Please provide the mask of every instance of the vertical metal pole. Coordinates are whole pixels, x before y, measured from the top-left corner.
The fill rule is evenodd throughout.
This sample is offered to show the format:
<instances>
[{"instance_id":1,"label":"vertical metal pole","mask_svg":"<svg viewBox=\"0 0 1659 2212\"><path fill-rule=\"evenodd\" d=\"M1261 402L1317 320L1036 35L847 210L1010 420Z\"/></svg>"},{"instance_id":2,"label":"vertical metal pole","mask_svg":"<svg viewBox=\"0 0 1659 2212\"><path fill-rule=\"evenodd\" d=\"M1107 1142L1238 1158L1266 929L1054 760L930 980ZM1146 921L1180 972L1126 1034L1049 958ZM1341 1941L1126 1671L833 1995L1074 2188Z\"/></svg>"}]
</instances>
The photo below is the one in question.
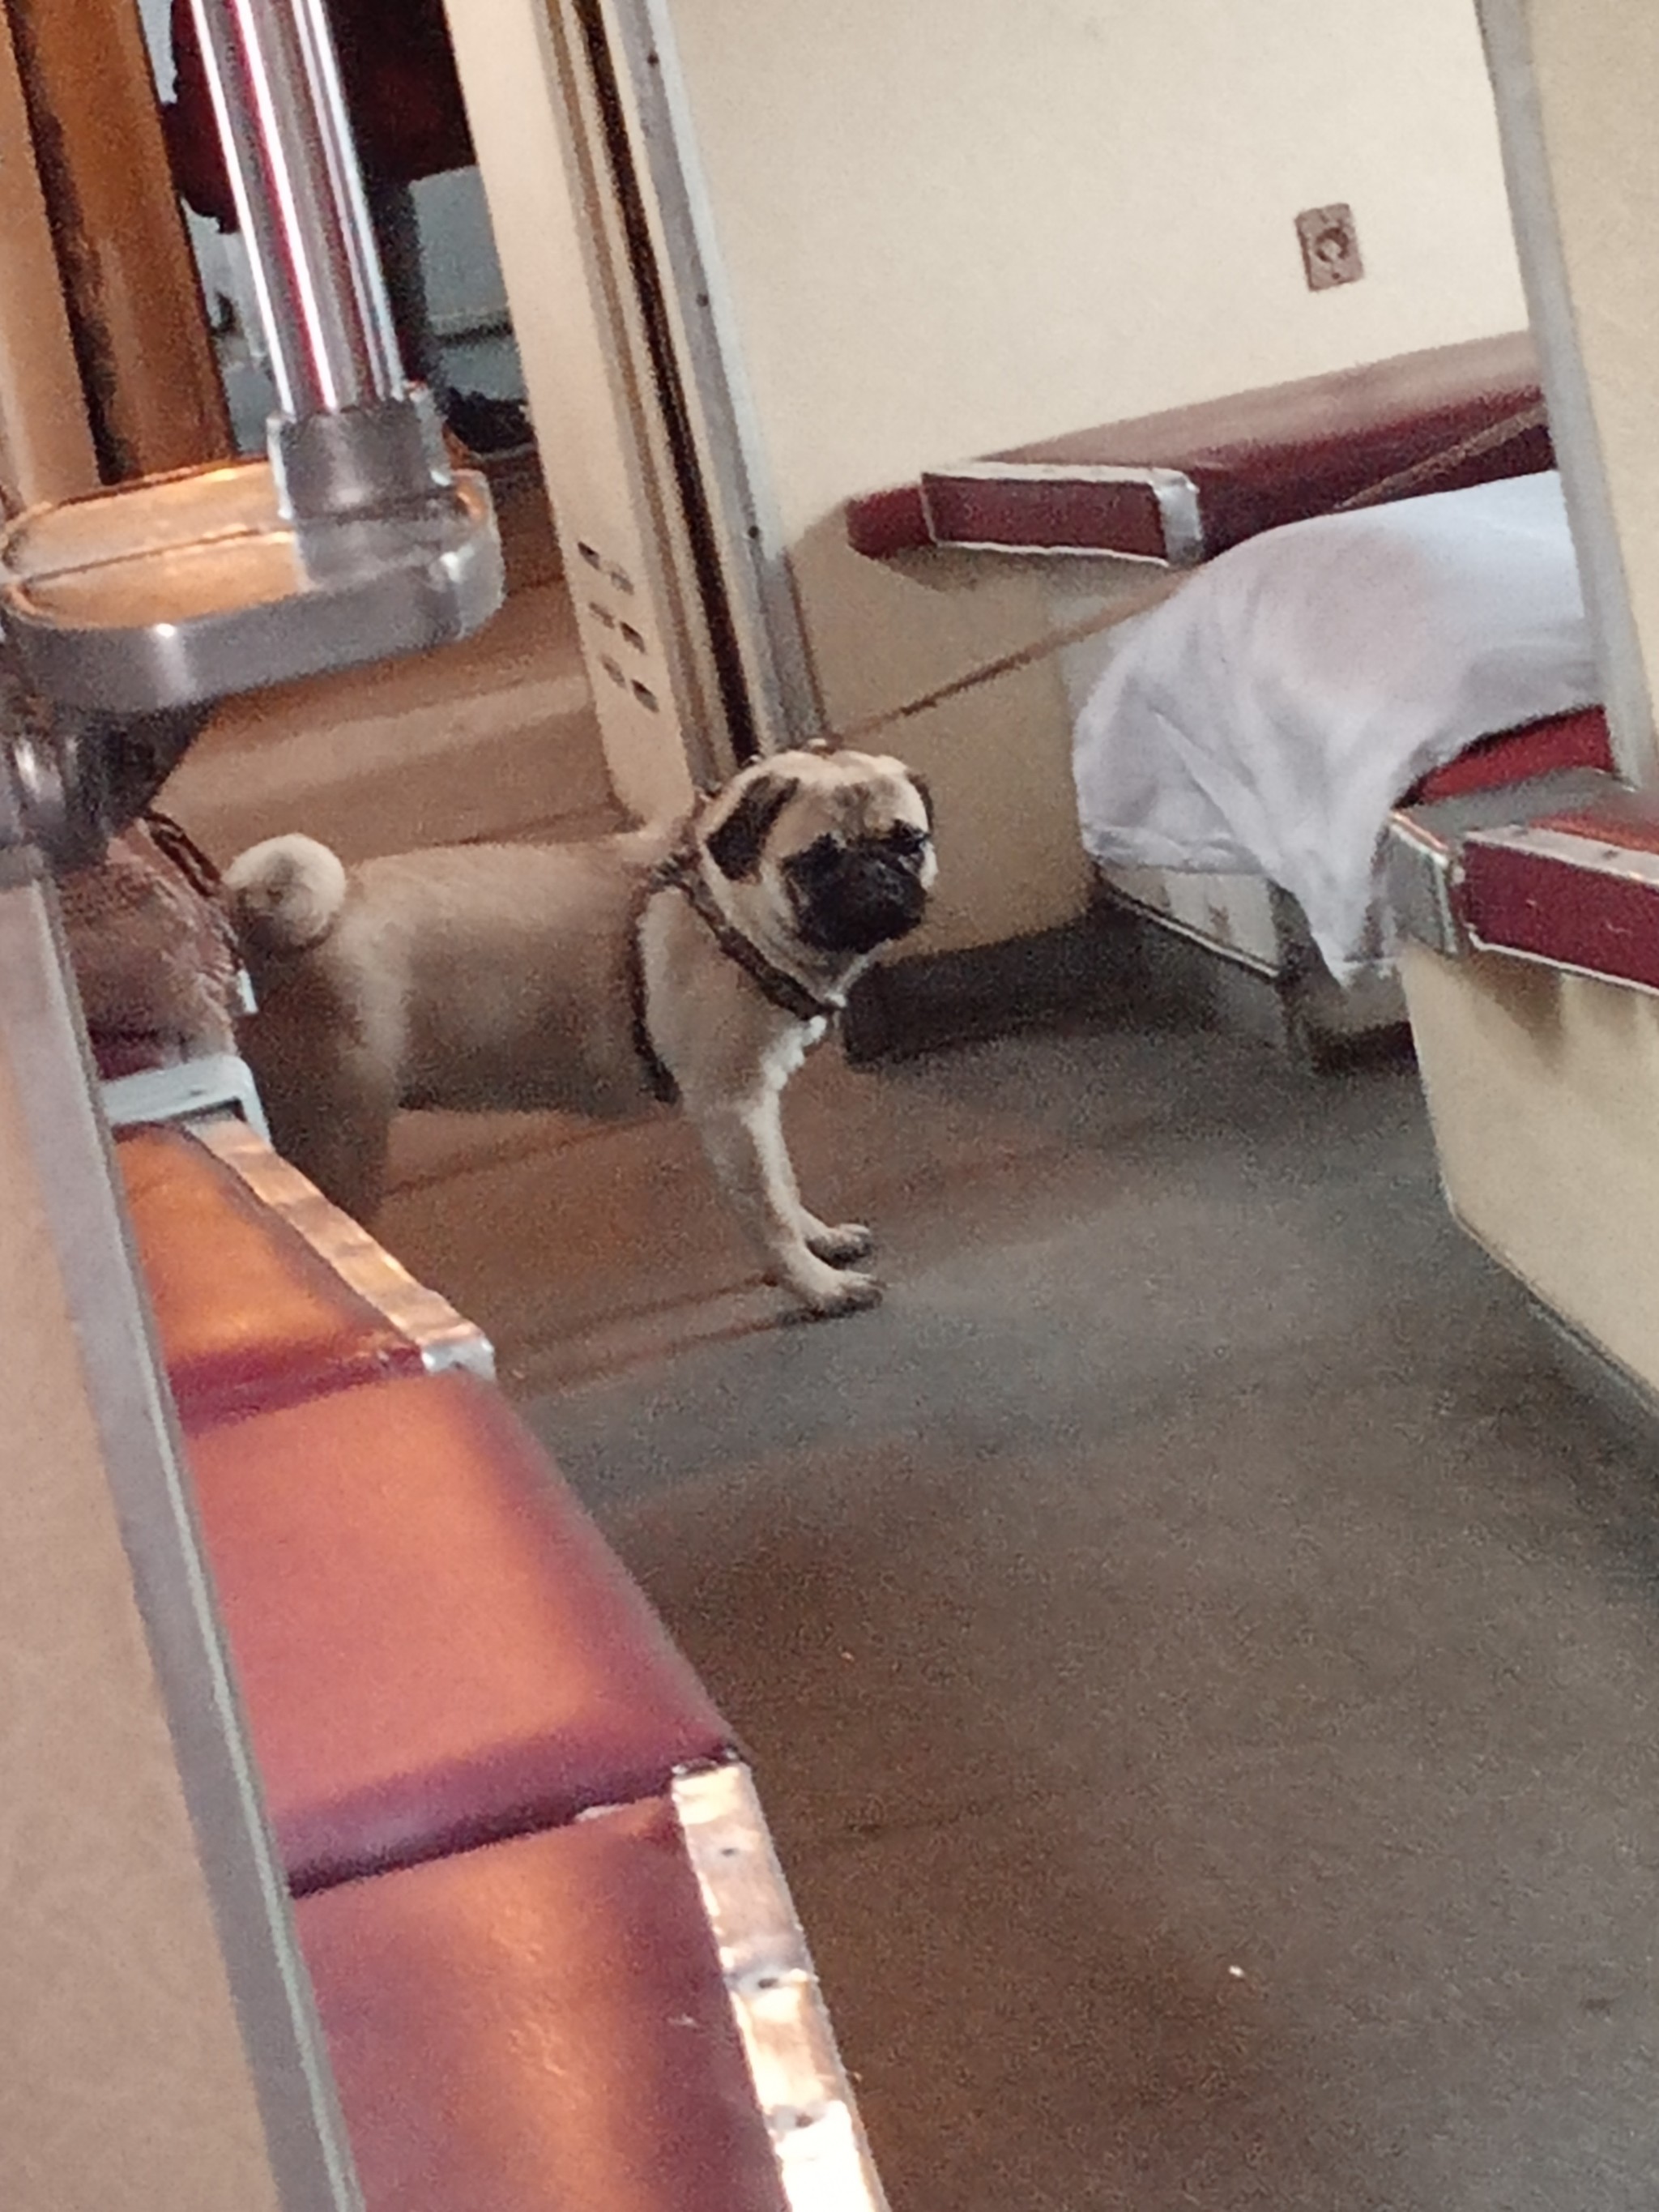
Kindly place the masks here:
<instances>
[{"instance_id":1,"label":"vertical metal pole","mask_svg":"<svg viewBox=\"0 0 1659 2212\"><path fill-rule=\"evenodd\" d=\"M323 0L191 0L200 46L268 338L281 411L290 418L365 407L398 398L405 390L395 335Z\"/></svg>"}]
</instances>

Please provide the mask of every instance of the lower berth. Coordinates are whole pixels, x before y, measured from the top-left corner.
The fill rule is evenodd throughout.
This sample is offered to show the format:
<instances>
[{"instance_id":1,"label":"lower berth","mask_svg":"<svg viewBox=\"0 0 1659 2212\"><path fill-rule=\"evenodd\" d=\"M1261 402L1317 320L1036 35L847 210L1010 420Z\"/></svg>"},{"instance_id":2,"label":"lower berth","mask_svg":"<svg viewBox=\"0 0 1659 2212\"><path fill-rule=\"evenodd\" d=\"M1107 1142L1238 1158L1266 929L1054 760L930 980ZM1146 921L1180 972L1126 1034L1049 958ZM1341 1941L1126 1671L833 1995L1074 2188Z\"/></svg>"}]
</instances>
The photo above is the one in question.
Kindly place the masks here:
<instances>
[{"instance_id":1,"label":"lower berth","mask_svg":"<svg viewBox=\"0 0 1659 2212\"><path fill-rule=\"evenodd\" d=\"M886 726L895 745L916 732L940 792L942 821L960 820L945 871L1006 912L1033 912L1055 929L1076 920L1091 873L1058 845L1075 822L1104 902L1150 924L1133 940L1224 1002L1255 1004L1275 1026L1335 1037L1401 1019L1377 859L1389 808L1470 747L1593 708L1600 696L1532 340L1525 331L1497 334L1221 397L948 465L848 503L848 540L868 559L908 562L935 592L1013 574L1039 582L1049 632L892 713ZM975 756L1006 743L1012 725L1043 801L1020 846L1022 871L1042 866L1051 891L1000 886L1001 819L972 805ZM1565 758L1608 764L1600 716L1547 737ZM982 780L1018 804L1001 765Z\"/></svg>"},{"instance_id":2,"label":"lower berth","mask_svg":"<svg viewBox=\"0 0 1659 2212\"><path fill-rule=\"evenodd\" d=\"M647 1601L490 1378L488 1345L281 1165L241 1123L127 1128L114 1147L252 1748L369 2212L871 2212L884 2203L806 1948L739 1743Z\"/></svg>"},{"instance_id":3,"label":"lower berth","mask_svg":"<svg viewBox=\"0 0 1659 2212\"><path fill-rule=\"evenodd\" d=\"M1151 610L1066 651L1064 666L1073 711L1073 769L1081 835L1109 895L1142 908L1275 982L1326 976L1364 1006L1400 1008L1375 988L1390 969L1396 935L1383 876L1389 812L1412 793L1457 788L1460 760L1479 754L1476 778L1522 776L1570 762L1609 766L1597 676L1559 478L1543 472L1284 525L1221 554ZM1489 757L1501 733L1513 758L1496 765Z\"/></svg>"},{"instance_id":4,"label":"lower berth","mask_svg":"<svg viewBox=\"0 0 1659 2212\"><path fill-rule=\"evenodd\" d=\"M1659 1082L1659 805L1652 794L1580 768L1495 793L1432 797L1397 811L1391 828L1389 860L1395 907L1403 927L1401 968L1445 1192L1455 1218L1532 1293L1597 1381L1634 1382L1650 1418L1659 1393L1659 1156L1654 1133Z\"/></svg>"}]
</instances>

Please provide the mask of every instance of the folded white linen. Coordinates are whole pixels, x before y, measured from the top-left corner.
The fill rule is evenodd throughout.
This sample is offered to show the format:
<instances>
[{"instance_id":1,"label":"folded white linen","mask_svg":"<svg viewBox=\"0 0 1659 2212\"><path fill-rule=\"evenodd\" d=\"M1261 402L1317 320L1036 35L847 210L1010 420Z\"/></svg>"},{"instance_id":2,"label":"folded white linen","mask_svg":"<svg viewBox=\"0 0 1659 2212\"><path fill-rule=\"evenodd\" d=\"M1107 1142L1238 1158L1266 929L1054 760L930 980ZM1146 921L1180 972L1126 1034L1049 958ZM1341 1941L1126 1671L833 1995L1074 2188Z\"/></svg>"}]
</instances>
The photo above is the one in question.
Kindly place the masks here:
<instances>
[{"instance_id":1,"label":"folded white linen","mask_svg":"<svg viewBox=\"0 0 1659 2212\"><path fill-rule=\"evenodd\" d=\"M1073 766L1083 842L1097 860L1182 870L1258 871L1293 894L1332 972L1345 981L1390 948L1378 866L1389 811L1415 781L1484 736L1594 702L1601 696L1559 477L1553 471L1294 523L1240 544L1198 570L1168 599L1113 631L1104 670L1091 681L1074 716Z\"/></svg>"}]
</instances>

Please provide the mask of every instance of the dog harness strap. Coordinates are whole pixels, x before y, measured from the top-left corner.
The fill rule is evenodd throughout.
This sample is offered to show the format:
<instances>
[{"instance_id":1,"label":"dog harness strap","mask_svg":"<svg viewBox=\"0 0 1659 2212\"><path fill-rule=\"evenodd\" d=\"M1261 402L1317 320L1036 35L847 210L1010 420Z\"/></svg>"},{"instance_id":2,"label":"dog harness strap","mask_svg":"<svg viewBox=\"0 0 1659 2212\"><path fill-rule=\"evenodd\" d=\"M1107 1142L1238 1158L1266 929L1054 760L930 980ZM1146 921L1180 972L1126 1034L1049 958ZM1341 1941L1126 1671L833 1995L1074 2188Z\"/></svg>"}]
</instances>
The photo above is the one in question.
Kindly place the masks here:
<instances>
[{"instance_id":1,"label":"dog harness strap","mask_svg":"<svg viewBox=\"0 0 1659 2212\"><path fill-rule=\"evenodd\" d=\"M680 1094L675 1078L658 1054L649 1035L645 1010L642 964L636 959L635 964L635 998L632 1039L652 1096L661 1103L677 1104Z\"/></svg>"},{"instance_id":2,"label":"dog harness strap","mask_svg":"<svg viewBox=\"0 0 1659 2212\"><path fill-rule=\"evenodd\" d=\"M772 1003L799 1020L831 1020L843 1010L843 1000L820 996L772 962L725 916L703 879L696 851L682 849L668 856L652 873L651 887L680 890L708 927L721 951L745 971Z\"/></svg>"},{"instance_id":3,"label":"dog harness strap","mask_svg":"<svg viewBox=\"0 0 1659 2212\"><path fill-rule=\"evenodd\" d=\"M202 896L216 900L222 892L222 878L217 866L179 822L158 808L150 805L137 819L149 831L156 846Z\"/></svg>"},{"instance_id":4,"label":"dog harness strap","mask_svg":"<svg viewBox=\"0 0 1659 2212\"><path fill-rule=\"evenodd\" d=\"M647 1012L647 996L641 932L645 908L659 886L653 876L647 881L629 938L629 984L630 992L633 1043L652 1096L661 1103L677 1104L679 1094L676 1079L657 1051L650 1035Z\"/></svg>"}]
</instances>

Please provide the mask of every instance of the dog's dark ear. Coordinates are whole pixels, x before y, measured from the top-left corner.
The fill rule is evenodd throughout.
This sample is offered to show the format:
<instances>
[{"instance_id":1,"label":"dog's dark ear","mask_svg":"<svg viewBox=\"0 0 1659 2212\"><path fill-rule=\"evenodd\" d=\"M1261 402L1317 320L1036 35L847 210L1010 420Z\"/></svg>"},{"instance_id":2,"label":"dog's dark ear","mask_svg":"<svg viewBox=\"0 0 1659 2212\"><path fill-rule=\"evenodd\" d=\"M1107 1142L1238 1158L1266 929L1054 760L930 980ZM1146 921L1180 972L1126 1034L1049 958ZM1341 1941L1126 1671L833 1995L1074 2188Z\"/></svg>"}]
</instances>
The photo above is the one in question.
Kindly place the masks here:
<instances>
[{"instance_id":1,"label":"dog's dark ear","mask_svg":"<svg viewBox=\"0 0 1659 2212\"><path fill-rule=\"evenodd\" d=\"M720 872L731 881L750 880L756 875L769 833L783 808L799 787L798 778L770 774L760 775L747 787L732 811L705 839L705 848Z\"/></svg>"}]
</instances>

